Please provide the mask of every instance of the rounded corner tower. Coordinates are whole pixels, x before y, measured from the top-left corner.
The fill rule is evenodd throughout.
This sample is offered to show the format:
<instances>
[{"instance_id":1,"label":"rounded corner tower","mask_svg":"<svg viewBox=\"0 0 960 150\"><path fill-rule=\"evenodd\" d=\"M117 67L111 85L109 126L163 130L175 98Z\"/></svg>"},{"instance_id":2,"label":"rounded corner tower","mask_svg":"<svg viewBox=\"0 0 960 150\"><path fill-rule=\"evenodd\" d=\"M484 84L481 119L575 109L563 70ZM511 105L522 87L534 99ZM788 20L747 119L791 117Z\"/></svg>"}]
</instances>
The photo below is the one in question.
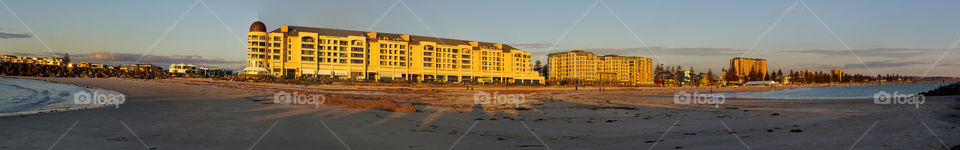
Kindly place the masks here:
<instances>
[{"instance_id":1,"label":"rounded corner tower","mask_svg":"<svg viewBox=\"0 0 960 150\"><path fill-rule=\"evenodd\" d=\"M259 21L256 21L250 25L249 32L266 32L266 29L265 24Z\"/></svg>"},{"instance_id":2,"label":"rounded corner tower","mask_svg":"<svg viewBox=\"0 0 960 150\"><path fill-rule=\"evenodd\" d=\"M259 21L257 21L251 24L250 29L248 33L247 46L247 58L245 62L246 66L241 73L245 74L249 74L264 75L269 74L269 70L266 68L269 68L268 57L267 43L268 37L265 24Z\"/></svg>"}]
</instances>

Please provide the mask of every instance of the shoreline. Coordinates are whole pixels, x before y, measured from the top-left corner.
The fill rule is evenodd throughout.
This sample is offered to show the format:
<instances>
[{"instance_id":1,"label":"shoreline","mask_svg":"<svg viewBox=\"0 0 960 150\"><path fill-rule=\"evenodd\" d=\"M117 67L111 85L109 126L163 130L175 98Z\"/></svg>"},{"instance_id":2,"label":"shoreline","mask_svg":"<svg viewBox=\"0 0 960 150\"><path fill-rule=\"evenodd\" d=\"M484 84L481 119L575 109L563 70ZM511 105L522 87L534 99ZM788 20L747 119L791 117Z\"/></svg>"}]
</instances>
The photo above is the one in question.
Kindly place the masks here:
<instances>
[{"instance_id":1,"label":"shoreline","mask_svg":"<svg viewBox=\"0 0 960 150\"><path fill-rule=\"evenodd\" d=\"M71 92L69 96L64 96L69 99L49 104L43 107L30 110L23 111L9 112L0 112L0 117L15 116L21 116L34 115L46 113L59 113L71 111L93 109L98 109L106 107L114 106L119 107L118 104L76 104L72 98L79 91L74 91L76 92ZM80 88L87 91L91 91L95 93L114 94L123 94L118 92L95 87L82 86L73 84L65 83L54 82L49 80L45 80L28 78L19 78L9 77L3 76L2 78L16 79L25 80L31 80L41 82L45 82L42 84L55 84L73 86Z\"/></svg>"},{"instance_id":2,"label":"shoreline","mask_svg":"<svg viewBox=\"0 0 960 150\"><path fill-rule=\"evenodd\" d=\"M79 149L143 149L145 145L162 149L247 149L254 145L259 149L301 149L318 147L364 149L500 149L547 147L569 149L633 149L652 146L656 149L743 149L745 145L753 149L826 149L847 148L857 141L856 149L943 149L938 139L942 139L949 148L960 144L960 117L948 117L960 111L947 106L955 104L957 97L929 97L927 103L916 108L912 105L879 105L860 100L829 100L807 101L773 100L735 100L721 105L673 104L673 97L637 96L633 94L657 94L681 91L757 91L777 89L777 87L610 89L602 92L596 89L575 91L571 88L526 89L479 88L475 90L418 88L349 87L236 82L196 79L133 80L113 78L40 78L56 82L114 90L129 95L128 102L118 109L93 109L18 117L0 117L0 138L9 139L0 143L8 149L36 149L50 147L50 143L65 135L56 147ZM380 100L415 103L418 112L394 112L371 109L358 109L336 105L286 105L264 102L279 90L296 90L322 94L328 98L355 101ZM479 91L498 91L502 94L526 94L526 101L520 107L493 105L472 105L474 96ZM857 140L871 124L878 123L871 133L861 141ZM64 134L75 122L77 127ZM920 122L930 128L929 133Z\"/></svg>"}]
</instances>

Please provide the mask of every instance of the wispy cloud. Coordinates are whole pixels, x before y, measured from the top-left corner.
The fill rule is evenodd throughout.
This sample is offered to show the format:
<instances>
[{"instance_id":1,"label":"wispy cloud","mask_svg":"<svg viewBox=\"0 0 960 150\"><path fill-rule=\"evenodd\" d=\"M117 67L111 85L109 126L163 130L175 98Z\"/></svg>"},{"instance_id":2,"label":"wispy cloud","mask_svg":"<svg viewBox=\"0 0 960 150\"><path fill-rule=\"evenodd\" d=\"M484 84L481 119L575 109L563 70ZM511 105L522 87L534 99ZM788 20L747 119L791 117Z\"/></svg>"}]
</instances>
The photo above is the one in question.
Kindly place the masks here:
<instances>
[{"instance_id":1,"label":"wispy cloud","mask_svg":"<svg viewBox=\"0 0 960 150\"><path fill-rule=\"evenodd\" d=\"M64 56L65 53L58 53L42 52L32 53L18 52L14 52L9 54L18 56L37 57L59 57Z\"/></svg>"},{"instance_id":2,"label":"wispy cloud","mask_svg":"<svg viewBox=\"0 0 960 150\"><path fill-rule=\"evenodd\" d=\"M517 43L513 43L507 44L518 48L525 49L529 49L544 48L548 48L552 46L552 43L544 42L521 42ZM559 47L559 46L560 45L556 46Z\"/></svg>"},{"instance_id":3,"label":"wispy cloud","mask_svg":"<svg viewBox=\"0 0 960 150\"><path fill-rule=\"evenodd\" d=\"M807 64L803 64L797 65L797 68L800 69L821 70L826 70L836 68L844 68L841 66L831 65L819 64L809 63ZM856 65L862 66L862 64L858 64Z\"/></svg>"},{"instance_id":4,"label":"wispy cloud","mask_svg":"<svg viewBox=\"0 0 960 150\"><path fill-rule=\"evenodd\" d=\"M913 61L899 61L887 60L885 61L869 61L865 63L865 64L871 68L888 68L903 67L917 65L930 64L928 63ZM854 69L865 68L864 64L858 63L853 63L851 64L846 64L845 63L844 68Z\"/></svg>"},{"instance_id":5,"label":"wispy cloud","mask_svg":"<svg viewBox=\"0 0 960 150\"><path fill-rule=\"evenodd\" d=\"M169 55L165 56L157 55L145 55L140 62L149 63L184 63L207 64L243 63L243 61L226 60L218 58L211 59L196 55ZM107 52L96 52L92 53L70 54L71 57L78 60L93 61L118 62L136 62L141 55L142 54ZM10 54L20 56L34 56L51 57L49 56L61 57L65 55L65 53L57 53L53 54L41 52L33 53L16 52Z\"/></svg>"},{"instance_id":6,"label":"wispy cloud","mask_svg":"<svg viewBox=\"0 0 960 150\"><path fill-rule=\"evenodd\" d=\"M8 33L0 32L0 39L4 39L19 38L29 38L33 37L32 35L28 34L22 34Z\"/></svg>"},{"instance_id":7,"label":"wispy cloud","mask_svg":"<svg viewBox=\"0 0 960 150\"><path fill-rule=\"evenodd\" d=\"M896 58L913 57L927 55L932 55L942 53L945 49L936 49L914 48L866 48L862 49L852 49L858 56L867 57L883 57ZM817 49L807 49L803 50L787 50L783 52L794 53L816 54L830 56L844 56L851 55L850 51L844 50L839 50Z\"/></svg>"},{"instance_id":8,"label":"wispy cloud","mask_svg":"<svg viewBox=\"0 0 960 150\"><path fill-rule=\"evenodd\" d=\"M703 56L726 55L738 55L743 53L746 49L736 48L730 48L708 47L675 47L657 46L653 46L648 48L653 51L658 55L667 55L690 56ZM580 49L585 51L603 54L614 54L629 55L633 54L650 55L647 47L629 47L625 48L586 48Z\"/></svg>"},{"instance_id":9,"label":"wispy cloud","mask_svg":"<svg viewBox=\"0 0 960 150\"><path fill-rule=\"evenodd\" d=\"M221 58L211 59L203 58L202 56L194 55L171 55L167 56L153 55L145 55L139 62L162 63L240 63L243 61L235 61L220 59ZM113 61L136 61L140 58L141 54L124 53L102 52L97 52L95 53L78 54L77 56L82 58L94 60Z\"/></svg>"}]
</instances>

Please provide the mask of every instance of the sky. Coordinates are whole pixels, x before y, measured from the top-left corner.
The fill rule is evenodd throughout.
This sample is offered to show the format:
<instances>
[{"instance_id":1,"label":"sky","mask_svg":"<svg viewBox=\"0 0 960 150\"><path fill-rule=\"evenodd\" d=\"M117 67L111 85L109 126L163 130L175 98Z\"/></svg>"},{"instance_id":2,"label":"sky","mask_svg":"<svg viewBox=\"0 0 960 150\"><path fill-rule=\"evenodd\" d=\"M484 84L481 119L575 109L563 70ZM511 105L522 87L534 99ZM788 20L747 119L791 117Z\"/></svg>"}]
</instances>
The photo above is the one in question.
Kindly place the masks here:
<instances>
[{"instance_id":1,"label":"sky","mask_svg":"<svg viewBox=\"0 0 960 150\"><path fill-rule=\"evenodd\" d=\"M899 74L917 76L960 76L960 53L956 45L960 38L959 1L938 0L924 1L890 0L755 0L721 1L696 0L686 1L664 0L522 0L442 1L436 0L202 0L131 1L127 0L89 0L81 1L59 0L0 0L0 54L30 55L69 54L78 60L105 63L129 63L138 62L164 64L184 62L231 69L242 69L245 56L245 36L251 22L262 20L270 30L283 25L292 25L420 35L509 44L534 54L534 59L545 61L545 54L575 50L584 50L603 55L612 54L647 57L668 66L693 66L695 71L718 70L728 67L730 57L767 58L770 69L826 71L837 66L848 73L875 74Z\"/></svg>"}]
</instances>

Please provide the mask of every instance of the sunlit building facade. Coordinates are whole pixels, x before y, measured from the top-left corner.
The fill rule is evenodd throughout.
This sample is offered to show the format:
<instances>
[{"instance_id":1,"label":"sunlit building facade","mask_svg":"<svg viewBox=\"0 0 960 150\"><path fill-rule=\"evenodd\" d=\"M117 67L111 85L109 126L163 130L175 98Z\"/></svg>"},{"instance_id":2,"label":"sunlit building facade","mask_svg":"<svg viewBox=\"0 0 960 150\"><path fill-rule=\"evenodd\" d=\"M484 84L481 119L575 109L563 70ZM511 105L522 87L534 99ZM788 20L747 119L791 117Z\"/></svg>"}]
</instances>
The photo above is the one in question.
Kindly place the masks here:
<instances>
[{"instance_id":1,"label":"sunlit building facade","mask_svg":"<svg viewBox=\"0 0 960 150\"><path fill-rule=\"evenodd\" d=\"M263 22L255 22L248 33L247 68L241 73L252 74L264 73L278 77L303 77L332 78L362 80L400 80L424 82L524 83L539 84L544 78L531 69L531 54L508 45L502 44L402 34L370 32L282 25L280 28L268 32Z\"/></svg>"},{"instance_id":2,"label":"sunlit building facade","mask_svg":"<svg viewBox=\"0 0 960 150\"><path fill-rule=\"evenodd\" d=\"M766 79L768 68L767 60L764 59L752 58L735 57L730 60L730 64L731 68L730 72L736 75L740 79L746 79L751 73L755 73L760 79Z\"/></svg>"},{"instance_id":3,"label":"sunlit building facade","mask_svg":"<svg viewBox=\"0 0 960 150\"><path fill-rule=\"evenodd\" d=\"M842 81L843 72L839 68L835 68L831 70L832 75L833 79L833 81L837 82Z\"/></svg>"},{"instance_id":4,"label":"sunlit building facade","mask_svg":"<svg viewBox=\"0 0 960 150\"><path fill-rule=\"evenodd\" d=\"M574 51L548 54L548 76L550 81L573 80L577 80L591 82L598 82L596 81L618 83L632 85L653 84L653 77L652 60L648 58L633 56L626 56L610 55L598 56L593 53L575 50Z\"/></svg>"}]
</instances>

